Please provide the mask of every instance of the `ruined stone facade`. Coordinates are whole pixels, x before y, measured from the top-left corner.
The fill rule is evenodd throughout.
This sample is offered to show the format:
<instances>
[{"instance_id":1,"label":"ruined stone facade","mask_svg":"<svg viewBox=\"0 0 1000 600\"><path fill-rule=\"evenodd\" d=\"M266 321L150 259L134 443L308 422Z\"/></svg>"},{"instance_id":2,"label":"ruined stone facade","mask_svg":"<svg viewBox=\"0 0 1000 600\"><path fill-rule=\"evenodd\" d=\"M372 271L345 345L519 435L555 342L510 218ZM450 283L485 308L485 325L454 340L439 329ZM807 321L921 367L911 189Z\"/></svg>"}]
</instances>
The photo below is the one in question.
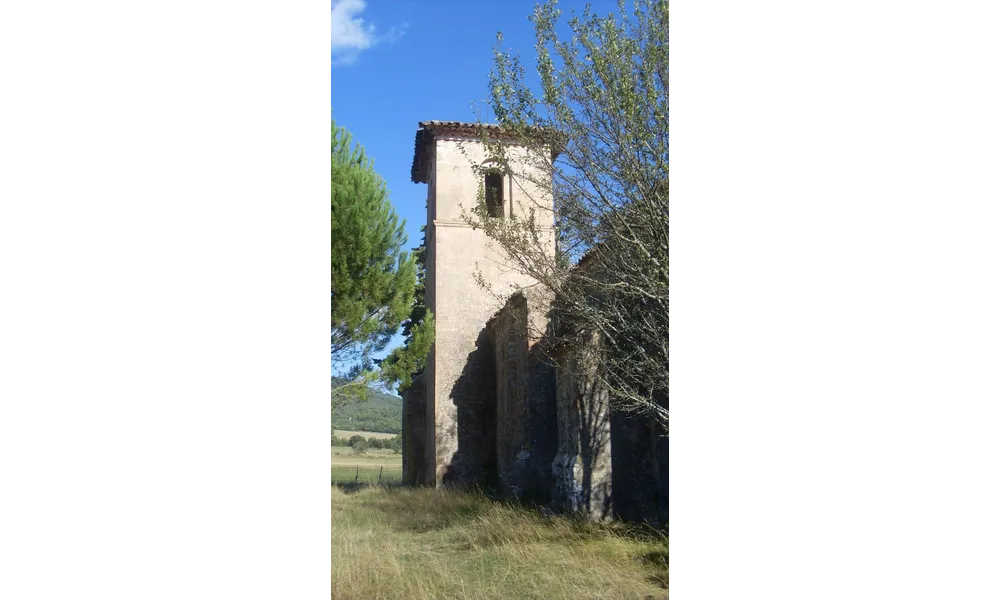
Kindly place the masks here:
<instances>
[{"instance_id":1,"label":"ruined stone facade","mask_svg":"<svg viewBox=\"0 0 1000 600\"><path fill-rule=\"evenodd\" d=\"M503 308L487 323L494 349L496 381L496 433L498 490L502 495L548 505L551 497L551 465L557 450L556 385L555 369L539 344L546 327L551 303L551 293L535 284L515 293Z\"/></svg>"},{"instance_id":2,"label":"ruined stone facade","mask_svg":"<svg viewBox=\"0 0 1000 600\"><path fill-rule=\"evenodd\" d=\"M600 519L612 516L663 523L667 520L667 443L641 419L612 413L587 343L557 348L550 346L544 334L552 316L552 298L543 288L513 268L482 231L470 227L461 215L475 206L484 184L471 165L486 163L486 151L478 140L479 126L464 123L431 121L419 124L411 180L428 185L426 305L436 318L435 342L423 373L404 394L403 435L403 482L413 485L477 485L497 491L498 495L546 505ZM529 204L537 213L539 199L551 199L551 191L533 188L507 174L503 176L503 205L494 219L526 214ZM547 148L510 147L512 157L525 157L519 168L527 168L529 152L550 152ZM489 291L480 286L478 276L490 284Z\"/></svg>"}]
</instances>

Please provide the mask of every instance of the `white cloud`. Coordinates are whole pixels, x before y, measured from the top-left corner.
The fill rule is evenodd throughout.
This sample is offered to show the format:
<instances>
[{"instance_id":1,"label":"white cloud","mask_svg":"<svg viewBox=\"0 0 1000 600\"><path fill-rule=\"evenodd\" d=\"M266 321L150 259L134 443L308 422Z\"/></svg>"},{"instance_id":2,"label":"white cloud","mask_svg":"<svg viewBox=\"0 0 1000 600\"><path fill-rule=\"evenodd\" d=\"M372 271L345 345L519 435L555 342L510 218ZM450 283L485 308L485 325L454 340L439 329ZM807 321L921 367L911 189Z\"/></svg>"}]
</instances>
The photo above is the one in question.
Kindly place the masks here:
<instances>
[{"instance_id":1,"label":"white cloud","mask_svg":"<svg viewBox=\"0 0 1000 600\"><path fill-rule=\"evenodd\" d=\"M406 23L399 27L394 27L382 36L377 35L375 25L365 21L360 15L364 10L367 3L363 0L333 0L331 12L331 58L333 66L353 64L360 52L382 42L392 42L400 38L406 30Z\"/></svg>"}]
</instances>

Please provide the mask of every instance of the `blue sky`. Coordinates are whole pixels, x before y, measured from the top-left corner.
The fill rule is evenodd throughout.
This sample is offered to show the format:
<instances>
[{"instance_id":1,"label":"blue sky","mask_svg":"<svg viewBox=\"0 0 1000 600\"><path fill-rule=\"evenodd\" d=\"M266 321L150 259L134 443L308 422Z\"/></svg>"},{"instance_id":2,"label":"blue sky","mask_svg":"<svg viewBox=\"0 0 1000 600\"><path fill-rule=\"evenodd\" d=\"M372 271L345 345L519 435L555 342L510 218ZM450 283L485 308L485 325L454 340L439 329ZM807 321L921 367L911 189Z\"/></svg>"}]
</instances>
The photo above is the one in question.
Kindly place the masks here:
<instances>
[{"instance_id":1,"label":"blue sky","mask_svg":"<svg viewBox=\"0 0 1000 600\"><path fill-rule=\"evenodd\" d=\"M410 247L420 243L420 227L425 221L426 186L409 182L417 122L427 120L475 120L474 104L488 120L487 87L496 32L503 31L505 48L519 49L527 69L534 67L534 32L529 19L535 0L510 0L500 3L478 0L332 0L331 95L332 114L338 124L347 128L373 159L376 170L386 181L395 210L405 221ZM615 2L595 0L590 3L600 15L615 10ZM558 4L565 14L581 10L585 2L564 0Z\"/></svg>"}]
</instances>

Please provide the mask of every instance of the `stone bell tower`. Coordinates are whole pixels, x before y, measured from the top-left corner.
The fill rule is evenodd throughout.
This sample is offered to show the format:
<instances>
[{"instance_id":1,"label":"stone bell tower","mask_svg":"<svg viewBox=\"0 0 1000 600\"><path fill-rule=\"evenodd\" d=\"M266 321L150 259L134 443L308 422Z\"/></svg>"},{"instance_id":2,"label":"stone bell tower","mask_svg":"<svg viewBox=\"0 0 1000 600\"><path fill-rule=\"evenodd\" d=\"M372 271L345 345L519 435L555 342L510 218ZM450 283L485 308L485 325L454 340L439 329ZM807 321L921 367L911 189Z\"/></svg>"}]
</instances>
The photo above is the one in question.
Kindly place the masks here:
<instances>
[{"instance_id":1,"label":"stone bell tower","mask_svg":"<svg viewBox=\"0 0 1000 600\"><path fill-rule=\"evenodd\" d=\"M413 183L427 183L426 268L426 304L436 319L435 342L422 375L406 394L404 412L404 482L425 485L489 483L496 477L496 379L493 351L485 324L515 290L537 283L511 266L509 258L480 230L474 230L461 216L476 206L481 193L485 195L488 218L504 219L534 211L536 216L552 209L551 186L539 187L536 182L541 178L518 176L525 173L546 173L535 160L552 160L551 150L544 146L529 147L501 138L497 126L447 121L419 122L411 175ZM478 172L475 166L489 166L487 150L481 141L483 131L506 144L510 168ZM548 228L546 245L555 253L555 239ZM486 291L477 280L480 274L492 289Z\"/></svg>"}]
</instances>

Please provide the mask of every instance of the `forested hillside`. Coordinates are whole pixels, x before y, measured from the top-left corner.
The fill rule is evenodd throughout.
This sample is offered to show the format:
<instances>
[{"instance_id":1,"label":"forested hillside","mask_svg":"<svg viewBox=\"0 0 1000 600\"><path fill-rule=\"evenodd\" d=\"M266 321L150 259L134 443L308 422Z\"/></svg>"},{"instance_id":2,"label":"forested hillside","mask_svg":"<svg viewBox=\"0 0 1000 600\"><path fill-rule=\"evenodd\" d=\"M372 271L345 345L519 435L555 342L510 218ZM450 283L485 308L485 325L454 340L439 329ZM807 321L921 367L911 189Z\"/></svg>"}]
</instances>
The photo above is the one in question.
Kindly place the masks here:
<instances>
[{"instance_id":1,"label":"forested hillside","mask_svg":"<svg viewBox=\"0 0 1000 600\"><path fill-rule=\"evenodd\" d=\"M376 432L397 434L401 433L402 399L373 390L368 390L366 399L361 402L352 402L338 409L332 411L332 425L333 429ZM342 382L339 378L331 377L331 388L335 388Z\"/></svg>"}]
</instances>

